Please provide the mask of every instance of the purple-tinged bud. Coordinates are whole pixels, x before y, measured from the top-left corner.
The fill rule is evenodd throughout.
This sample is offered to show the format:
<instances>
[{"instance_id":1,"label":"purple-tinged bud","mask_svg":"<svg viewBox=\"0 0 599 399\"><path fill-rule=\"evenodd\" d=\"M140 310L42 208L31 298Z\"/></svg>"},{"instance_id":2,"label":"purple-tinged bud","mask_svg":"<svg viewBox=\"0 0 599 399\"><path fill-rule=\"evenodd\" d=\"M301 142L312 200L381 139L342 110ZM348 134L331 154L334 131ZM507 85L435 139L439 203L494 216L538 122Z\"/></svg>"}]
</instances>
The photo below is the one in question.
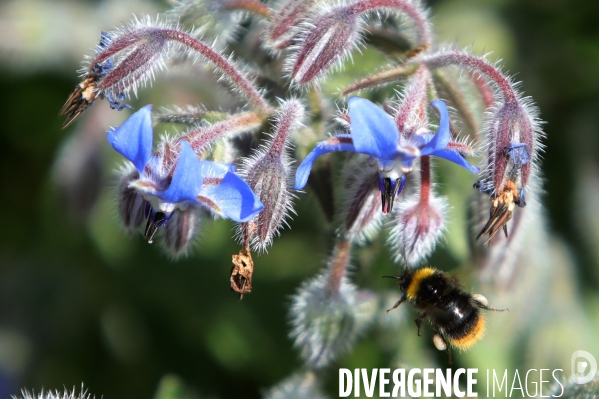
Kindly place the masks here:
<instances>
[{"instance_id":1,"label":"purple-tinged bud","mask_svg":"<svg viewBox=\"0 0 599 399\"><path fill-rule=\"evenodd\" d=\"M314 399L326 399L327 397L322 391L316 376L313 371L307 371L305 372L298 372L287 378L276 386L268 390L265 395L265 399L303 399L307 398Z\"/></svg>"},{"instance_id":2,"label":"purple-tinged bud","mask_svg":"<svg viewBox=\"0 0 599 399\"><path fill-rule=\"evenodd\" d=\"M300 349L302 357L310 367L317 368L325 367L352 347L358 337L372 321L376 305L373 296L360 291L347 279L347 268L350 257L350 243L341 241L337 245L329 265L323 273L303 284L298 293L292 298L291 317L293 329L291 335L294 339L294 345Z\"/></svg>"},{"instance_id":3,"label":"purple-tinged bud","mask_svg":"<svg viewBox=\"0 0 599 399\"><path fill-rule=\"evenodd\" d=\"M266 39L272 49L281 50L288 47L293 44L293 38L298 32L298 27L308 15L314 3L314 0L288 0L274 16L267 27Z\"/></svg>"},{"instance_id":4,"label":"purple-tinged bud","mask_svg":"<svg viewBox=\"0 0 599 399\"><path fill-rule=\"evenodd\" d=\"M338 7L319 17L313 22L302 27L305 31L300 34L299 52L291 59L292 65L290 69L293 81L299 85L304 85L323 75L334 63L343 61L358 44L360 26L363 22L360 16L347 7Z\"/></svg>"},{"instance_id":5,"label":"purple-tinged bud","mask_svg":"<svg viewBox=\"0 0 599 399\"><path fill-rule=\"evenodd\" d=\"M433 251L437 242L442 235L444 228L444 212L447 207L446 198L431 196L428 202L423 203L419 197L416 197L404 200L398 207L393 222L394 227L391 231L389 242L394 251L396 261L401 261L410 266L416 265Z\"/></svg>"},{"instance_id":6,"label":"purple-tinged bud","mask_svg":"<svg viewBox=\"0 0 599 399\"><path fill-rule=\"evenodd\" d=\"M432 252L444 229L444 214L447 207L445 198L435 197L432 191L430 157L426 156L420 158L420 184L418 196L403 201L396 212L393 222L394 227L388 240L395 252L396 261L402 261L407 265L415 265Z\"/></svg>"},{"instance_id":7,"label":"purple-tinged bud","mask_svg":"<svg viewBox=\"0 0 599 399\"><path fill-rule=\"evenodd\" d=\"M164 236L162 241L166 250L176 258L187 253L198 233L203 214L203 210L198 206L190 205L184 210L176 209L172 214L164 228Z\"/></svg>"},{"instance_id":8,"label":"purple-tinged bud","mask_svg":"<svg viewBox=\"0 0 599 399\"><path fill-rule=\"evenodd\" d=\"M488 152L488 179L499 194L509 180L517 180L519 188L525 188L531 172L532 163L528 161L533 160L536 141L535 136L535 117L530 115L524 107L518 103L507 103L493 111L488 118L488 127L487 139L489 143Z\"/></svg>"},{"instance_id":9,"label":"purple-tinged bud","mask_svg":"<svg viewBox=\"0 0 599 399\"><path fill-rule=\"evenodd\" d=\"M304 107L300 101L293 99L281 103L281 107L276 116L276 123L270 139L250 157L243 160L243 164L240 174L264 205L264 209L252 220L239 225L238 235L241 242L244 246L251 245L254 250L263 251L272 243L273 237L277 234L289 212L293 212L292 205L293 196L290 191L294 183L290 172L292 160L288 153L291 133L300 126L304 115Z\"/></svg>"},{"instance_id":10,"label":"purple-tinged bud","mask_svg":"<svg viewBox=\"0 0 599 399\"><path fill-rule=\"evenodd\" d=\"M344 196L346 200L345 210L343 219L344 237L350 242L362 244L370 240L379 230L383 216L381 209L381 195L378 184L379 180L379 173L378 168L368 165L368 158L361 156L355 156L346 168L344 181L346 182L344 192Z\"/></svg>"},{"instance_id":11,"label":"purple-tinged bud","mask_svg":"<svg viewBox=\"0 0 599 399\"><path fill-rule=\"evenodd\" d=\"M142 21L134 20L132 24L118 32L104 36L98 52L83 72L83 80L70 95L60 113L67 115L64 128L74 120L99 97L108 99L112 107L119 109L126 107L118 103L132 90L136 93L139 83L145 84L154 77L156 70L166 68L165 60L177 52L202 57L214 65L224 79L228 80L233 88L262 112L269 113L272 109L260 91L246 74L231 58L226 58L216 50L189 34L176 28L165 27L146 18Z\"/></svg>"},{"instance_id":12,"label":"purple-tinged bud","mask_svg":"<svg viewBox=\"0 0 599 399\"><path fill-rule=\"evenodd\" d=\"M141 227L147 218L147 213L150 206L148 202L144 200L140 194L135 188L131 187L131 183L139 179L139 172L129 165L122 168L122 176L118 185L118 214L127 232L132 234Z\"/></svg>"},{"instance_id":13,"label":"purple-tinged bud","mask_svg":"<svg viewBox=\"0 0 599 399\"><path fill-rule=\"evenodd\" d=\"M490 195L491 201L489 220L477 237L488 235L487 243L502 228L507 238L508 234L507 224L512 218L516 206L522 207L526 206L526 199L525 195L529 180L538 160L538 150L540 146L538 139L542 135L536 115L536 109L528 104L522 105L521 101L500 104L490 111L487 117L485 130L487 145L487 167L483 173L483 178L474 185L479 190Z\"/></svg>"},{"instance_id":14,"label":"purple-tinged bud","mask_svg":"<svg viewBox=\"0 0 599 399\"><path fill-rule=\"evenodd\" d=\"M430 27L427 21L426 12L413 2L406 0L361 0L347 6L337 7L326 11L313 21L308 21L301 26L303 31L299 36L298 52L292 60L291 77L296 84L301 85L309 83L321 76L335 63L341 63L359 43L361 30L364 23L362 15L369 12L385 10L393 12L398 11L407 15L414 23L418 44L413 51L414 55L430 47Z\"/></svg>"},{"instance_id":15,"label":"purple-tinged bud","mask_svg":"<svg viewBox=\"0 0 599 399\"><path fill-rule=\"evenodd\" d=\"M429 86L432 82L431 76L426 67L420 66L414 74L409 80L401 97L400 102L395 118L398 129L401 133L402 138L408 138L413 135L424 134L428 133L428 108L427 91Z\"/></svg>"}]
</instances>

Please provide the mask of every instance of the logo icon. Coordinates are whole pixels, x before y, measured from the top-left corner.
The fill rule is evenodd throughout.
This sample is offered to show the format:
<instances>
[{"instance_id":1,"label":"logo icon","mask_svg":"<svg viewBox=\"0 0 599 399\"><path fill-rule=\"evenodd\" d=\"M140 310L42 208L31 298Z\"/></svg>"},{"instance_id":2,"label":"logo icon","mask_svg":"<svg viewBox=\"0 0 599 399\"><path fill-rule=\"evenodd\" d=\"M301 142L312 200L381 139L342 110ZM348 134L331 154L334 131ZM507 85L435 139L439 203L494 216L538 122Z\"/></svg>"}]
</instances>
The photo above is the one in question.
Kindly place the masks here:
<instances>
[{"instance_id":1,"label":"logo icon","mask_svg":"<svg viewBox=\"0 0 599 399\"><path fill-rule=\"evenodd\" d=\"M571 359L571 367L572 379L574 383L579 384L585 384L593 380L597 373L597 362L595 358L588 352L582 350L578 350L573 353Z\"/></svg>"}]
</instances>

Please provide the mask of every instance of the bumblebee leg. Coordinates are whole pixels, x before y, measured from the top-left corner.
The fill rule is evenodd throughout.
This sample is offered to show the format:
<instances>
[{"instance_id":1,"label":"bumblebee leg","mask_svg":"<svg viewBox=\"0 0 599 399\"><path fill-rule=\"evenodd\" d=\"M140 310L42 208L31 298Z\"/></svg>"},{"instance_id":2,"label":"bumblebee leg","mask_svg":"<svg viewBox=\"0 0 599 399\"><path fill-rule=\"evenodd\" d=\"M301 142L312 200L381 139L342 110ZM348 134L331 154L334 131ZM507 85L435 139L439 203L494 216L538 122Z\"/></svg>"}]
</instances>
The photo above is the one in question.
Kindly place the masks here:
<instances>
[{"instance_id":1,"label":"bumblebee leg","mask_svg":"<svg viewBox=\"0 0 599 399\"><path fill-rule=\"evenodd\" d=\"M488 306L488 302L487 298L480 294L472 294L472 298L474 301L474 305L475 305L479 308L492 311L497 311L501 312L505 311L509 311L509 309L499 309Z\"/></svg>"},{"instance_id":2,"label":"bumblebee leg","mask_svg":"<svg viewBox=\"0 0 599 399\"><path fill-rule=\"evenodd\" d=\"M479 306L479 308L486 310L500 312L505 312L505 311L509 312L509 308L501 309L499 309L487 306Z\"/></svg>"},{"instance_id":3,"label":"bumblebee leg","mask_svg":"<svg viewBox=\"0 0 599 399\"><path fill-rule=\"evenodd\" d=\"M433 342L436 348L437 349L441 351L441 350L445 350L448 356L449 365L450 364L452 364L452 359L450 347L447 343L446 339L444 338L442 333L438 330L434 334L433 338Z\"/></svg>"},{"instance_id":4,"label":"bumblebee leg","mask_svg":"<svg viewBox=\"0 0 599 399\"><path fill-rule=\"evenodd\" d=\"M418 330L418 336L422 336L421 335L420 331L422 326L422 322L426 316L427 315L423 314L421 316L414 320L417 326Z\"/></svg>"},{"instance_id":5,"label":"bumblebee leg","mask_svg":"<svg viewBox=\"0 0 599 399\"><path fill-rule=\"evenodd\" d=\"M451 365L452 363L452 356L450 347L448 346L446 350L448 357L448 364Z\"/></svg>"},{"instance_id":6,"label":"bumblebee leg","mask_svg":"<svg viewBox=\"0 0 599 399\"><path fill-rule=\"evenodd\" d=\"M399 301L395 303L395 305L386 311L388 313L393 310L400 306L401 304L407 300L407 297L403 295Z\"/></svg>"}]
</instances>

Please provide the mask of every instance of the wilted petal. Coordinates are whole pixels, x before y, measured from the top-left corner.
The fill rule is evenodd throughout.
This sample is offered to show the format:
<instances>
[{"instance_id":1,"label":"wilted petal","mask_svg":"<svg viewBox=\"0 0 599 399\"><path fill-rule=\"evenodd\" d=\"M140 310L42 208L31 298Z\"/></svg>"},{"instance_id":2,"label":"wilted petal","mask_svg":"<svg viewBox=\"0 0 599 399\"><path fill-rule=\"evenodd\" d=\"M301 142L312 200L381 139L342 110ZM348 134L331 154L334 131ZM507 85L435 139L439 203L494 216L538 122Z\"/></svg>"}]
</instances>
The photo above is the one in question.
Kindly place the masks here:
<instances>
[{"instance_id":1,"label":"wilted petal","mask_svg":"<svg viewBox=\"0 0 599 399\"><path fill-rule=\"evenodd\" d=\"M119 127L107 132L107 139L111 146L119 153L132 162L138 171L142 173L152 154L153 134L151 117L152 105L146 105L132 115Z\"/></svg>"}]
</instances>

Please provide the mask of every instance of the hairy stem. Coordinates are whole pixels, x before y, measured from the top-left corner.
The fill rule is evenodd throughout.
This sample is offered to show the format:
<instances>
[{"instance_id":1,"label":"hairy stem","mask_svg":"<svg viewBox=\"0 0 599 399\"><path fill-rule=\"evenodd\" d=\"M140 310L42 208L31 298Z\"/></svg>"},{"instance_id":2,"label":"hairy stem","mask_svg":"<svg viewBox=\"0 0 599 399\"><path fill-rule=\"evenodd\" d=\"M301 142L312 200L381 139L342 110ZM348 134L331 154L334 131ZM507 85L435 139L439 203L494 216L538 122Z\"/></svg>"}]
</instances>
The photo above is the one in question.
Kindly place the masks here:
<instances>
[{"instance_id":1,"label":"hairy stem","mask_svg":"<svg viewBox=\"0 0 599 399\"><path fill-rule=\"evenodd\" d=\"M266 18L270 18L272 16L272 12L270 8L265 4L257 0L229 0L222 3L222 8L226 10L232 10L230 11L238 10L250 12L254 14L260 15Z\"/></svg>"},{"instance_id":2,"label":"hairy stem","mask_svg":"<svg viewBox=\"0 0 599 399\"><path fill-rule=\"evenodd\" d=\"M380 8L387 8L400 10L408 16L413 22L417 37L419 42L417 47L423 46L428 47L431 42L431 28L426 14L417 6L412 2L400 0L362 0L348 6L351 11L360 14Z\"/></svg>"},{"instance_id":3,"label":"hairy stem","mask_svg":"<svg viewBox=\"0 0 599 399\"><path fill-rule=\"evenodd\" d=\"M475 70L481 73L496 84L502 93L506 103L515 104L519 102L515 91L509 79L496 67L484 59L464 52L447 52L421 58L418 61L423 63L432 68L442 67L451 65L464 66Z\"/></svg>"},{"instance_id":4,"label":"hairy stem","mask_svg":"<svg viewBox=\"0 0 599 399\"><path fill-rule=\"evenodd\" d=\"M252 83L233 65L219 53L201 41L183 32L172 29L166 29L166 35L167 39L179 42L197 51L209 60L226 75L251 103L261 110L266 112L270 112L271 108L262 95Z\"/></svg>"},{"instance_id":5,"label":"hairy stem","mask_svg":"<svg viewBox=\"0 0 599 399\"><path fill-rule=\"evenodd\" d=\"M423 207L428 205L430 197L431 189L431 173L430 156L422 156L420 159L420 177L421 181L420 192L420 203Z\"/></svg>"},{"instance_id":6,"label":"hairy stem","mask_svg":"<svg viewBox=\"0 0 599 399\"><path fill-rule=\"evenodd\" d=\"M346 96L352 93L360 90L372 88L404 79L414 73L417 69L417 65L412 64L406 65L405 64L374 74L356 82L345 88L341 94L342 96Z\"/></svg>"},{"instance_id":7,"label":"hairy stem","mask_svg":"<svg viewBox=\"0 0 599 399\"><path fill-rule=\"evenodd\" d=\"M189 143L194 151L198 152L215 141L226 136L259 127L263 121L263 117L253 112L244 112L232 116L224 121L218 122L206 127L192 130L184 134L181 138Z\"/></svg>"},{"instance_id":8,"label":"hairy stem","mask_svg":"<svg viewBox=\"0 0 599 399\"><path fill-rule=\"evenodd\" d=\"M329 270L328 282L327 283L330 294L337 295L343 279L345 275L348 264L349 264L351 251L351 243L340 238L336 243L334 248Z\"/></svg>"}]
</instances>

